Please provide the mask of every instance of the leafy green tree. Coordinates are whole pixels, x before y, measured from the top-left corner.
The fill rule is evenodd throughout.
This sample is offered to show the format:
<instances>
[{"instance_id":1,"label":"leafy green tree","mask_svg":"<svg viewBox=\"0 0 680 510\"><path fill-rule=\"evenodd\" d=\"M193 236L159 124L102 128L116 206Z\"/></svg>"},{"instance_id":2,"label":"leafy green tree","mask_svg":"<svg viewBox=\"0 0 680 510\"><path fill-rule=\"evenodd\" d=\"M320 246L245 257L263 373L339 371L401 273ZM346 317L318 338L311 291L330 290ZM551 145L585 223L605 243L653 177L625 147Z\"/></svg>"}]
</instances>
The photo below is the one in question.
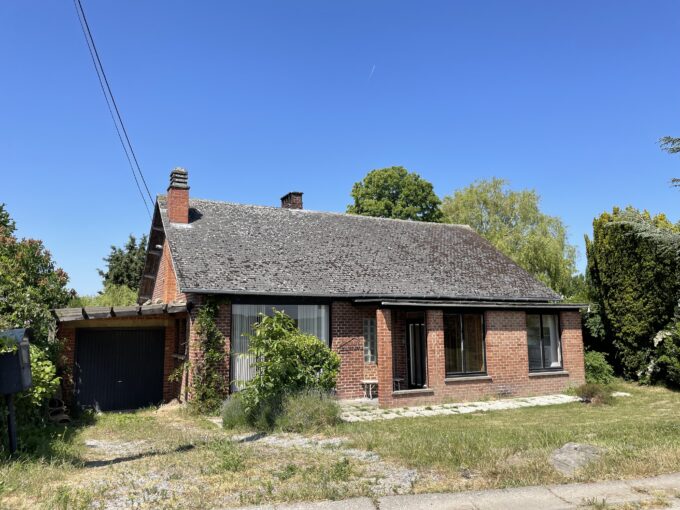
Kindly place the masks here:
<instances>
[{"instance_id":1,"label":"leafy green tree","mask_svg":"<svg viewBox=\"0 0 680 510\"><path fill-rule=\"evenodd\" d=\"M680 138L676 138L667 136L660 139L660 144L661 148L670 154L680 153ZM680 178L672 178L671 181L672 185L675 186L680 187Z\"/></svg>"},{"instance_id":2,"label":"leafy green tree","mask_svg":"<svg viewBox=\"0 0 680 510\"><path fill-rule=\"evenodd\" d=\"M64 307L74 292L67 289L68 277L65 272L56 266L41 241L30 239L17 239L15 235L15 225L4 205L0 203L0 330L29 327L34 331L34 339L30 348L31 366L33 377L32 387L18 395L16 401L18 422L22 431L27 424L39 424L44 416L44 406L46 399L54 394L60 382L54 362L58 354L60 344L50 341L49 331L53 321L49 309ZM5 407L0 403L0 438L5 436ZM0 457L4 448L0 442Z\"/></svg>"},{"instance_id":3,"label":"leafy green tree","mask_svg":"<svg viewBox=\"0 0 680 510\"><path fill-rule=\"evenodd\" d=\"M147 236L143 234L138 243L135 237L132 233L124 247L111 246L111 252L104 260L107 264L107 271L97 270L103 279L103 283L105 288L110 285L124 285L133 290L138 291L144 268L146 254L147 240Z\"/></svg>"},{"instance_id":4,"label":"leafy green tree","mask_svg":"<svg viewBox=\"0 0 680 510\"><path fill-rule=\"evenodd\" d=\"M605 339L613 346L618 365L626 377L645 380L654 354L654 336L672 321L680 296L680 260L678 256L680 225L674 225L662 214L653 217L646 211L641 212L631 207L624 210L615 207L612 213L604 213L593 221L593 239L586 238L586 247L588 258L588 272L592 288L593 297L598 306Z\"/></svg>"},{"instance_id":5,"label":"leafy green tree","mask_svg":"<svg viewBox=\"0 0 680 510\"><path fill-rule=\"evenodd\" d=\"M73 295L73 291L67 288L68 278L67 274L55 265L50 253L39 240L29 239L17 239L15 235L15 225L6 209L4 204L0 204L0 329L31 327L34 332L36 343L44 347L48 345L48 333L53 320L49 309L64 307Z\"/></svg>"},{"instance_id":6,"label":"leafy green tree","mask_svg":"<svg viewBox=\"0 0 680 510\"><path fill-rule=\"evenodd\" d=\"M90 296L77 296L71 299L68 305L70 307L103 306L118 306L135 305L137 302L137 290L133 290L125 285L120 285L108 284L103 291L98 294Z\"/></svg>"},{"instance_id":7,"label":"leafy green tree","mask_svg":"<svg viewBox=\"0 0 680 510\"><path fill-rule=\"evenodd\" d=\"M568 243L567 230L561 219L541 212L539 206L540 198L534 190L511 191L508 187L508 182L497 177L490 180L480 180L444 198L442 208L445 222L469 225L498 249L534 276L557 292L568 297L583 294L583 281L575 277L576 248Z\"/></svg>"},{"instance_id":8,"label":"leafy green tree","mask_svg":"<svg viewBox=\"0 0 680 510\"><path fill-rule=\"evenodd\" d=\"M433 222L441 222L440 200L434 192L432 184L422 178L416 172L411 172L400 166L371 170L362 181L356 182L353 186L351 195L355 203L347 207L347 213L369 216Z\"/></svg>"}]
</instances>

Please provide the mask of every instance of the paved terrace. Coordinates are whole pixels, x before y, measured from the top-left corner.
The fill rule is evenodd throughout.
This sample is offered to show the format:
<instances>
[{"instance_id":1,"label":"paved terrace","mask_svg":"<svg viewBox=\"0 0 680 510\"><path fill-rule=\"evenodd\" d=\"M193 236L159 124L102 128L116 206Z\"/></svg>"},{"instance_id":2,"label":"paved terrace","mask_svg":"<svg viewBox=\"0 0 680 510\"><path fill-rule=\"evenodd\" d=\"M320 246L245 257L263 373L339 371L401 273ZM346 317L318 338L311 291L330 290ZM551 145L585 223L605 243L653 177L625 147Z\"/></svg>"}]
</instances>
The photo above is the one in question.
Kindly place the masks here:
<instances>
[{"instance_id":1,"label":"paved terrace","mask_svg":"<svg viewBox=\"0 0 680 510\"><path fill-rule=\"evenodd\" d=\"M405 418L464 414L478 412L483 412L562 404L580 401L579 397L562 394L553 395L472 402L433 405L384 409L377 407L377 399L366 399L341 401L342 412L341 417L344 422L359 422ZM624 396L622 393L617 396Z\"/></svg>"}]
</instances>

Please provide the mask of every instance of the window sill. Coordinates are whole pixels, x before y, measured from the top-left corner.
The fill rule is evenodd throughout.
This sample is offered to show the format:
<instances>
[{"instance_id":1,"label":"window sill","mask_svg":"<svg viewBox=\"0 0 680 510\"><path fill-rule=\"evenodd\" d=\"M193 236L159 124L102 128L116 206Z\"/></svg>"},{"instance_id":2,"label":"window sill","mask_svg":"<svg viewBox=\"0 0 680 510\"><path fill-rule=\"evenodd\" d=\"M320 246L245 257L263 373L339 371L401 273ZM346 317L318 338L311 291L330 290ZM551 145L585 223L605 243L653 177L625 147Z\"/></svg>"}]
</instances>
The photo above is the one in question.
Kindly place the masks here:
<instances>
[{"instance_id":1,"label":"window sill","mask_svg":"<svg viewBox=\"0 0 680 510\"><path fill-rule=\"evenodd\" d=\"M491 376L487 375L472 375L468 376L446 377L444 380L445 383L467 382L468 381L490 381L492 380Z\"/></svg>"},{"instance_id":2,"label":"window sill","mask_svg":"<svg viewBox=\"0 0 680 510\"><path fill-rule=\"evenodd\" d=\"M416 389L410 389L393 391L392 394L394 396L403 396L424 395L430 395L434 394L434 390L430 388L418 388Z\"/></svg>"},{"instance_id":3,"label":"window sill","mask_svg":"<svg viewBox=\"0 0 680 510\"><path fill-rule=\"evenodd\" d=\"M568 376L570 372L563 370L547 370L545 371L538 371L529 373L529 377L540 377L561 376Z\"/></svg>"}]
</instances>

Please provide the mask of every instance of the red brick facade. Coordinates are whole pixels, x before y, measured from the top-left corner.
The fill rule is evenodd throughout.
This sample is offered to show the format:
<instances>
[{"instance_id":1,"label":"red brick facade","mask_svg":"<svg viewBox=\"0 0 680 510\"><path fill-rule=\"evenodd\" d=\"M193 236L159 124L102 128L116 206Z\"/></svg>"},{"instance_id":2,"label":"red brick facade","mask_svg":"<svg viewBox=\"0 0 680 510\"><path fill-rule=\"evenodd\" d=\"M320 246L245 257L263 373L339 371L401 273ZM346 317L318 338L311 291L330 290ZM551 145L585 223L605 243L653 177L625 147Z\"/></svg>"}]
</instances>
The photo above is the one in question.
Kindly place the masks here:
<instances>
[{"instance_id":1,"label":"red brick facade","mask_svg":"<svg viewBox=\"0 0 680 510\"><path fill-rule=\"evenodd\" d=\"M186 301L186 295L178 291L177 280L173 264L168 241L165 239L158 270L156 276L152 298L153 303L159 300L164 303L168 303L176 301Z\"/></svg>"},{"instance_id":2,"label":"red brick facade","mask_svg":"<svg viewBox=\"0 0 680 510\"><path fill-rule=\"evenodd\" d=\"M340 356L342 363L337 385L337 394L343 398L355 398L363 396L363 391L360 380L377 380L377 363L364 363L364 348L363 323L365 318L374 318L376 313L376 307L355 307L350 302L336 301L331 304L331 326L332 348Z\"/></svg>"},{"instance_id":3,"label":"red brick facade","mask_svg":"<svg viewBox=\"0 0 680 510\"><path fill-rule=\"evenodd\" d=\"M486 396L525 396L562 392L568 387L582 384L585 378L580 316L576 310L559 312L563 363L563 370L538 373L529 373L525 311L488 310L484 312L486 359L487 373L482 376L447 378L445 371L444 330L444 312L440 309L417 310L389 309L355 305L348 301L336 301L331 304L331 328L332 348L342 359L336 392L339 398L357 398L364 395L361 380L378 380L379 404L386 407L479 399ZM196 319L205 296L189 294L188 299L192 304L190 313L185 316L155 316L121 319L90 320L60 324L58 335L64 342L65 371L64 386L68 398L74 387L69 375L73 372L77 327L165 327L166 335L164 363L163 399L190 398L191 376L190 372L181 382L171 383L168 378L181 362L180 357L184 352L183 342L177 339L179 320L186 318L187 350L189 362L195 365L201 356L200 341L196 332ZM411 321L424 322L427 335L427 383L424 389L395 391L394 378L406 379L406 324ZM225 356L220 372L228 384L230 368L231 304L226 301L220 304L216 324L225 337ZM365 318L375 318L377 330L377 363L364 362L363 323ZM167 277L158 279L158 284L166 289ZM182 352L176 352L180 344Z\"/></svg>"},{"instance_id":4,"label":"red brick facade","mask_svg":"<svg viewBox=\"0 0 680 510\"><path fill-rule=\"evenodd\" d=\"M444 333L442 310L433 309L426 312L427 347L427 387L419 390L393 391L393 377L401 375L393 364L398 357L394 351L403 348L399 328L399 310L378 310L379 403L386 407L479 399L485 396L528 396L561 392L569 387L582 384L585 380L580 314L576 311L563 311L559 313L563 363L563 370L529 373L526 316L525 311L513 311L491 310L484 312L487 371L483 376L447 378L445 371Z\"/></svg>"}]
</instances>

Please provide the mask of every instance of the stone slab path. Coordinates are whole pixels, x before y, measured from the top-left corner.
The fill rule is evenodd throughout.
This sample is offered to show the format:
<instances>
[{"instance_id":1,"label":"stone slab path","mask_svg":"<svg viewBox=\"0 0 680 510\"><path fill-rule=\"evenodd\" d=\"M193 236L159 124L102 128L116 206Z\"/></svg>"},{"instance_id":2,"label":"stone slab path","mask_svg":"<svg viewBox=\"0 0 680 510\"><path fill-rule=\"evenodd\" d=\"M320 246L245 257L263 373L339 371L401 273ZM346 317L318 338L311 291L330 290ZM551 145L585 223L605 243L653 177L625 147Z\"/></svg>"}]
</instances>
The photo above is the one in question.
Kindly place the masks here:
<instances>
[{"instance_id":1,"label":"stone slab path","mask_svg":"<svg viewBox=\"0 0 680 510\"><path fill-rule=\"evenodd\" d=\"M509 509L536 510L608 509L623 508L669 508L680 509L680 472L651 478L623 481L612 481L584 484L583 483L468 492L393 496L388 496L373 500L366 498L356 498L339 501L327 501L308 503L248 507L248 510L433 510L501 510Z\"/></svg>"},{"instance_id":2,"label":"stone slab path","mask_svg":"<svg viewBox=\"0 0 680 510\"><path fill-rule=\"evenodd\" d=\"M562 394L554 394L545 396L514 398L486 401L457 403L423 406L382 409L377 406L377 401L364 399L351 401L341 401L342 412L341 417L344 422L363 422L381 420L389 420L399 418L408 418L462 414L478 412L483 412L562 404L581 401L579 397Z\"/></svg>"}]
</instances>

